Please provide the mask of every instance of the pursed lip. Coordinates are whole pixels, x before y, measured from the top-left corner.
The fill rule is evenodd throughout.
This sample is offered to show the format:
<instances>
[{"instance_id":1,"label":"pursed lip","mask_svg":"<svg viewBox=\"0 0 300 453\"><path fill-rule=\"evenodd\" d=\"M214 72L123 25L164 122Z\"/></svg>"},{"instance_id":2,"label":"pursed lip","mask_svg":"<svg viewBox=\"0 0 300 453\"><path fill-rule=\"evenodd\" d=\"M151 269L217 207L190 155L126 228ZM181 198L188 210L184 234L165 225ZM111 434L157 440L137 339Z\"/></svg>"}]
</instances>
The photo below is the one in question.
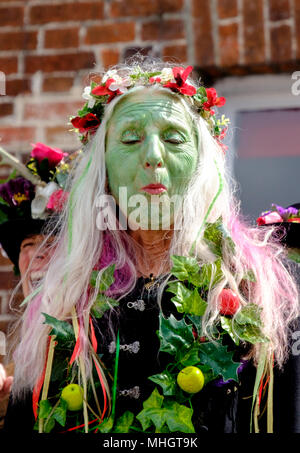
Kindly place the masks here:
<instances>
[{"instance_id":1,"label":"pursed lip","mask_svg":"<svg viewBox=\"0 0 300 453\"><path fill-rule=\"evenodd\" d=\"M141 190L150 194L159 194L164 192L168 189L162 184L150 184L145 186L140 189Z\"/></svg>"}]
</instances>

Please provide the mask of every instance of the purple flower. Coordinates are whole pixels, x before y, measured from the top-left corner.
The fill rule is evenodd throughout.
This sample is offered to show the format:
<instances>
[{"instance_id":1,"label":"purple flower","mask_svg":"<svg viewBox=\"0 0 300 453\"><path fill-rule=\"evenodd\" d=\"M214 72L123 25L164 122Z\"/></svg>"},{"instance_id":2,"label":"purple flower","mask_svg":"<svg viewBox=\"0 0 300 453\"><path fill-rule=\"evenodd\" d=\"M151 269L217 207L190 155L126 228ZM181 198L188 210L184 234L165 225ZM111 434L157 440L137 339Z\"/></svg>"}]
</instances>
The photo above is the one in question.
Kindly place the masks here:
<instances>
[{"instance_id":1,"label":"purple flower","mask_svg":"<svg viewBox=\"0 0 300 453\"><path fill-rule=\"evenodd\" d=\"M20 205L24 201L32 200L34 196L34 185L28 180L22 177L15 178L17 179L12 179L5 183L0 185L0 195L4 201L8 203L10 207L15 207Z\"/></svg>"}]
</instances>

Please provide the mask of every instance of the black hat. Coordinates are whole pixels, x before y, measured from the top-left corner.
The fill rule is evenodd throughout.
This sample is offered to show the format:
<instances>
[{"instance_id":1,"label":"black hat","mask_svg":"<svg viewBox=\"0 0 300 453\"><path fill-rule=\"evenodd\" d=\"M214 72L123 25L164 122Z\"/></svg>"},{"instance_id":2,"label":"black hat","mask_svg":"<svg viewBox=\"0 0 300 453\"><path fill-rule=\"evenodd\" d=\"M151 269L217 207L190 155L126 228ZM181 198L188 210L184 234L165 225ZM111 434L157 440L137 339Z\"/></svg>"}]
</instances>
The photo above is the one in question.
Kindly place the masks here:
<instances>
[{"instance_id":1,"label":"black hat","mask_svg":"<svg viewBox=\"0 0 300 453\"><path fill-rule=\"evenodd\" d=\"M11 219L5 222L0 225L0 242L3 249L8 257L18 269L18 263L21 244L23 240L27 237L41 233L45 225L45 220L40 219L24 218L18 218L14 219Z\"/></svg>"},{"instance_id":2,"label":"black hat","mask_svg":"<svg viewBox=\"0 0 300 453\"><path fill-rule=\"evenodd\" d=\"M272 211L268 211L262 214L257 220L258 225L265 227L276 226L276 237L279 237L280 242L284 245L290 248L300 248L300 203L295 203L285 208L277 205L272 205ZM278 217L272 221L273 213ZM269 216L269 221L267 220Z\"/></svg>"}]
</instances>

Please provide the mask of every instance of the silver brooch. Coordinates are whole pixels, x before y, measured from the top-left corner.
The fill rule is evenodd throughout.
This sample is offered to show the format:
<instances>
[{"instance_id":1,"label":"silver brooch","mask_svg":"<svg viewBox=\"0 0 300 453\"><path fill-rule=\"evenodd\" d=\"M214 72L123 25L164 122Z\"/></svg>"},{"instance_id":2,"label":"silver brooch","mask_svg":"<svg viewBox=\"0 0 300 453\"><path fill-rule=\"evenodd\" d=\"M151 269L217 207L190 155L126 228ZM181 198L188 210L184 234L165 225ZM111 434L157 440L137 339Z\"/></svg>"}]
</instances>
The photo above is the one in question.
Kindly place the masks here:
<instances>
[{"instance_id":1,"label":"silver brooch","mask_svg":"<svg viewBox=\"0 0 300 453\"><path fill-rule=\"evenodd\" d=\"M122 396L128 397L132 398L137 399L140 397L140 388L137 386L136 386L132 388L127 390L123 390L119 391L119 395Z\"/></svg>"},{"instance_id":2,"label":"silver brooch","mask_svg":"<svg viewBox=\"0 0 300 453\"><path fill-rule=\"evenodd\" d=\"M138 300L134 302L128 302L127 305L128 308L133 308L140 311L144 311L145 309L145 302L142 300Z\"/></svg>"},{"instance_id":3,"label":"silver brooch","mask_svg":"<svg viewBox=\"0 0 300 453\"><path fill-rule=\"evenodd\" d=\"M128 344L120 345L120 350L122 350L127 351L132 353L136 353L139 351L140 347L140 343L139 341L135 341L134 343L127 345ZM116 349L116 345L115 341L112 341L109 346L109 351L110 353L114 353Z\"/></svg>"}]
</instances>

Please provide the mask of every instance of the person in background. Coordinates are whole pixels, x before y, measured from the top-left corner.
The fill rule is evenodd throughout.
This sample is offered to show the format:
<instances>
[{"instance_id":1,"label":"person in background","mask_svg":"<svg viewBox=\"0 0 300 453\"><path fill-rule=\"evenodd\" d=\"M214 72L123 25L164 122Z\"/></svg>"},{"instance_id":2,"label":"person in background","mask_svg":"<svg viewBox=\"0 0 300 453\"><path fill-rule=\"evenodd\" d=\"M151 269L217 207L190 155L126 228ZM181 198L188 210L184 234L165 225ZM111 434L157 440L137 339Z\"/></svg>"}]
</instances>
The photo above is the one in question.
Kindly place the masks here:
<instances>
[{"instance_id":1,"label":"person in background","mask_svg":"<svg viewBox=\"0 0 300 453\"><path fill-rule=\"evenodd\" d=\"M0 185L0 242L3 255L10 259L14 266L14 273L20 276L20 283L25 300L33 290L37 288L45 273L53 251L52 245L55 235L47 235L47 228L54 217L56 218L62 208L62 204L66 198L66 194L63 189L63 183L69 172L69 165L65 162L67 155L61 149L48 147L40 142L33 146L30 159L25 168L2 150L2 155L8 162L17 167L8 180ZM14 366L13 361L5 364L0 363L0 427L2 426L8 402L9 394L13 380Z\"/></svg>"}]
</instances>

